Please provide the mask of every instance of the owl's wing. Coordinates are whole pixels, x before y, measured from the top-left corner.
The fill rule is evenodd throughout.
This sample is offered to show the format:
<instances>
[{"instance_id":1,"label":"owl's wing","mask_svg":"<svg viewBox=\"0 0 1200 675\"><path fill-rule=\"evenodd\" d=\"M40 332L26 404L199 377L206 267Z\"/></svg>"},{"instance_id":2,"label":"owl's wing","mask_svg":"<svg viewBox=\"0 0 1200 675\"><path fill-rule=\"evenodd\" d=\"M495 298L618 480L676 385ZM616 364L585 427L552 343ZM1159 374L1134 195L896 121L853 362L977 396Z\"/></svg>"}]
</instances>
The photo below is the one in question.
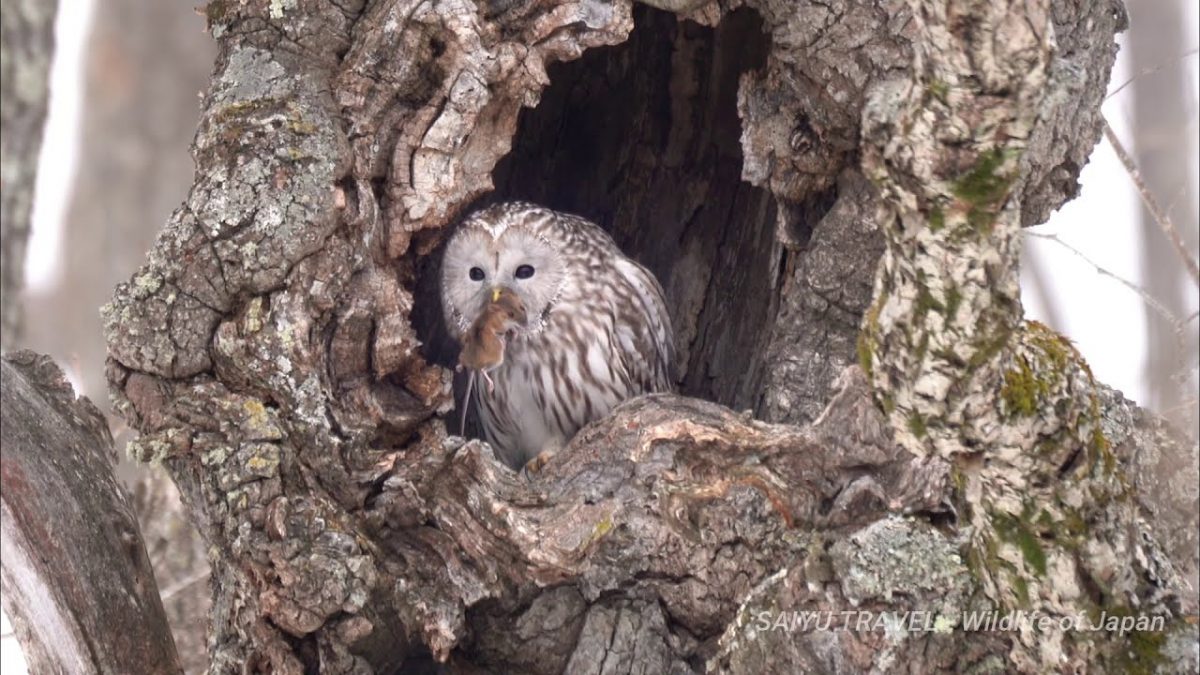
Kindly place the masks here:
<instances>
[{"instance_id":1,"label":"owl's wing","mask_svg":"<svg viewBox=\"0 0 1200 675\"><path fill-rule=\"evenodd\" d=\"M636 262L622 258L616 262L616 271L632 293L630 305L617 308L620 326L627 327L628 332L620 337L622 349L622 361L631 374L635 374L643 392L670 391L673 387L673 374L675 354L671 321L662 287L651 272Z\"/></svg>"}]
</instances>

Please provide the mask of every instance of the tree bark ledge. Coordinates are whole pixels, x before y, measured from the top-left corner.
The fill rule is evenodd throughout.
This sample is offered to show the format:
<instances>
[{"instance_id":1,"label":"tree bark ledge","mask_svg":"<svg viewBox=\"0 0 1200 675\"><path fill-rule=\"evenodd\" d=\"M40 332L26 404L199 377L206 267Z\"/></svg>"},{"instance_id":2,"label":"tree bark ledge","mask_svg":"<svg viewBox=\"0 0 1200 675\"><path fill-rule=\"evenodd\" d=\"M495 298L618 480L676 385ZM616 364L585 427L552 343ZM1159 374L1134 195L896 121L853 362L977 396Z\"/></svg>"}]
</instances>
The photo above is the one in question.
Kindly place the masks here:
<instances>
[{"instance_id":1,"label":"tree bark ledge","mask_svg":"<svg viewBox=\"0 0 1200 675\"><path fill-rule=\"evenodd\" d=\"M2 533L4 610L11 618L31 672L90 673L138 672L183 673L134 512L112 469L115 458L106 420L87 398L77 398L61 370L47 357L23 351L5 355L0 362L3 377L2 490L0 521Z\"/></svg>"}]
</instances>

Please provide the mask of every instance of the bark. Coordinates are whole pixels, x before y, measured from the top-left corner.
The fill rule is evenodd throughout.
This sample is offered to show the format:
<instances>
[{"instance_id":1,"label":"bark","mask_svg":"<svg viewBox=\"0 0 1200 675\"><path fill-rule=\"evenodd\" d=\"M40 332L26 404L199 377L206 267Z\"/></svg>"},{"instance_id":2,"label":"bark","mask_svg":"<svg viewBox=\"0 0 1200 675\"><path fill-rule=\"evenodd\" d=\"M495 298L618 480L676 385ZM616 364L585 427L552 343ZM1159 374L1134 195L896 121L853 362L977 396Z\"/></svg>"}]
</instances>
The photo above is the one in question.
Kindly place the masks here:
<instances>
[{"instance_id":1,"label":"bark","mask_svg":"<svg viewBox=\"0 0 1200 675\"><path fill-rule=\"evenodd\" d=\"M10 616L32 673L182 673L153 574L129 500L113 475L114 451L105 419L86 398L77 399L61 371L49 358L24 351L5 356L0 366L3 372L3 492L2 503L4 611Z\"/></svg>"},{"instance_id":2,"label":"bark","mask_svg":"<svg viewBox=\"0 0 1200 675\"><path fill-rule=\"evenodd\" d=\"M46 116L50 65L53 52L53 32L57 2L36 0L12 0L4 3L0 16L0 101L0 198L0 312L0 344L11 347L19 332L20 320L17 295L23 284L25 255L43 127Z\"/></svg>"},{"instance_id":3,"label":"bark","mask_svg":"<svg viewBox=\"0 0 1200 675\"><path fill-rule=\"evenodd\" d=\"M111 385L121 411L142 434L133 451L168 467L215 556L212 671L393 672L439 667L451 672L753 672L995 668L1011 659L1024 672L1086 666L1109 672L1185 664L1196 634L1173 562L1146 515L1152 508L1195 526L1179 494L1141 500L1126 468L1159 438L1136 433L1063 338L1022 323L1015 279L1017 230L1073 196L1077 171L1099 136L1099 105L1123 14L1111 4L782 3L607 3L304 2L211 3L206 10L221 51L195 143L196 183L143 266L104 309ZM594 217L664 280L686 361L681 395L639 398L581 432L542 474L527 482L497 463L488 447L448 436L442 418L452 404L449 345L438 327L434 276L438 249L453 221L472 205L506 197L530 197ZM957 614L970 608L1031 609L1057 617L1102 611L1162 616L1169 630L1153 634L964 632ZM763 631L755 623L763 612L854 608L932 611L941 630Z\"/></svg>"}]
</instances>

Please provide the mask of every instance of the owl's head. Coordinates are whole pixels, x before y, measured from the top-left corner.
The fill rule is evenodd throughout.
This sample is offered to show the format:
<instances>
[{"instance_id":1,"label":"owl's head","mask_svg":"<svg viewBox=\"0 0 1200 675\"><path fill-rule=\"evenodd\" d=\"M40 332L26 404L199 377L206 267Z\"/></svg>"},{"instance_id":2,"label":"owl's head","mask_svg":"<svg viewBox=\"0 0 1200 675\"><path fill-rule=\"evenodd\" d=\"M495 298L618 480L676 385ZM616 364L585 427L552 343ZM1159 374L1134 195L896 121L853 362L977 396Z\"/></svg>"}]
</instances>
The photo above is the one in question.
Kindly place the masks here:
<instances>
[{"instance_id":1,"label":"owl's head","mask_svg":"<svg viewBox=\"0 0 1200 675\"><path fill-rule=\"evenodd\" d=\"M442 261L441 292L447 324L459 338L484 310L496 289L507 289L518 295L530 320L524 330L536 330L558 295L566 278L565 259L546 230L555 214L551 211L524 203L508 203L490 207L472 215L460 225L448 244Z\"/></svg>"}]
</instances>

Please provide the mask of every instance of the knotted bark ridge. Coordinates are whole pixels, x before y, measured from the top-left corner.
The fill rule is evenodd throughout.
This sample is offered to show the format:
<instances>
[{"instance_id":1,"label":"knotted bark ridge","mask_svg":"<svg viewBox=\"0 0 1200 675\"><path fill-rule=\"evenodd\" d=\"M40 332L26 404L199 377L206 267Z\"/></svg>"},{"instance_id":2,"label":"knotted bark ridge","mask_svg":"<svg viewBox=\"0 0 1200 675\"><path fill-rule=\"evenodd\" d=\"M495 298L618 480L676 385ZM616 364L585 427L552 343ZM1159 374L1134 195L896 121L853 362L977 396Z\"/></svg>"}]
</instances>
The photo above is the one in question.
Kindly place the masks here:
<instances>
[{"instance_id":1,"label":"knotted bark ridge","mask_svg":"<svg viewBox=\"0 0 1200 675\"><path fill-rule=\"evenodd\" d=\"M1189 629L1177 620L1176 580L1123 482L1122 453L1101 430L1106 409L1074 351L1041 328L1019 326L1015 247L1018 224L1062 203L1098 134L1097 115L1119 19L1108 7L1042 2L994 9L988 4L748 1L770 43L764 62L737 76L743 178L770 191L772 203L732 197L728 221L689 221L674 237L722 238L772 216L775 236L745 244L771 265L716 274L719 256L683 255L706 285L733 284L725 292L693 294L682 268L671 270L674 303L690 343L712 366L729 334L720 327L749 289L769 296L746 378L710 390L781 425L683 396L633 400L580 434L544 474L526 483L497 463L485 445L449 438L438 415L452 406L449 371L431 361L435 340L418 319L436 300L422 283L449 224L492 188L493 171L514 143L522 112L553 86L548 67L624 41L639 20L644 39L669 41L674 49L646 50L649 85L669 87L672 125L727 61L695 34L624 2L421 3L217 2L206 7L220 53L195 146L198 175L189 199L171 219L146 264L105 309L110 383L124 415L143 433L133 451L169 468L215 555L212 670L387 672L435 659L454 672L777 671L917 663L963 669L1013 656L1025 671L1100 658L1111 670L1178 659ZM1150 636L1058 635L1042 650L1031 635L902 631L761 631L755 618L792 609L933 609L944 625L969 606L1061 611L1124 607L1171 617L1172 632ZM691 20L718 26L737 3L661 3ZM653 238L655 221L613 226L613 230L648 229L630 250ZM670 191L672 154L664 151L660 194ZM872 297L866 289L884 240L886 248ZM606 87L603 71L576 80L583 87ZM1047 383L1024 373L1059 373Z\"/></svg>"}]
</instances>

